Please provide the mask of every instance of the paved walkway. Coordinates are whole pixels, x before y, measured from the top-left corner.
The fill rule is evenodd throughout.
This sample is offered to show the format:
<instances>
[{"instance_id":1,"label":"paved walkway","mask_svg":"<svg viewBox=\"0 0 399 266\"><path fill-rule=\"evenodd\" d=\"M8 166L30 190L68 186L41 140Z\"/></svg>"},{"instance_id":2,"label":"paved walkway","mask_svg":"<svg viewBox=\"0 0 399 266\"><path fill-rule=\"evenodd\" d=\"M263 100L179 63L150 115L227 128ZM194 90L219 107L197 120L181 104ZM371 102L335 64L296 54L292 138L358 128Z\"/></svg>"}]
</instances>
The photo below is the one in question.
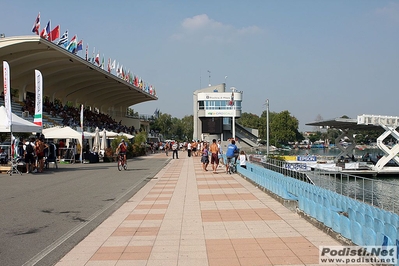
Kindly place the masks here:
<instances>
[{"instance_id":1,"label":"paved walkway","mask_svg":"<svg viewBox=\"0 0 399 266\"><path fill-rule=\"evenodd\" d=\"M238 175L227 175L222 168L218 168L218 174L213 174L209 165L209 171L203 172L199 157L188 158L184 152L179 152L180 159L171 160L151 181L56 264L58 266L97 265L106 266L110 265L149 266L161 265L172 266L197 266L274 265L318 265L318 246L323 245L341 245L336 241L316 228ZM163 153L152 156L165 156Z\"/></svg>"}]
</instances>

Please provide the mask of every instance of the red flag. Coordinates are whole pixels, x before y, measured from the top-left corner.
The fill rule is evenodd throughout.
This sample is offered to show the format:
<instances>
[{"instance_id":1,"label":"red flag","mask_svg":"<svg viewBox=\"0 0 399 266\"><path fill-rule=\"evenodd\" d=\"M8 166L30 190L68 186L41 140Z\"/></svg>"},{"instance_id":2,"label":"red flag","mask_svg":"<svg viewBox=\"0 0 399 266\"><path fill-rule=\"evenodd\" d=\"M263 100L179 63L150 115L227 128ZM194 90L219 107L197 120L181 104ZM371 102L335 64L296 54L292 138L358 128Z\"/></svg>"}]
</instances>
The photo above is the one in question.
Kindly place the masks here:
<instances>
[{"instance_id":1,"label":"red flag","mask_svg":"<svg viewBox=\"0 0 399 266\"><path fill-rule=\"evenodd\" d=\"M58 37L59 39L60 33L60 27L59 25L57 26L50 32L49 37L49 41L53 41L57 39Z\"/></svg>"},{"instance_id":2,"label":"red flag","mask_svg":"<svg viewBox=\"0 0 399 266\"><path fill-rule=\"evenodd\" d=\"M100 65L100 60L99 62L100 58L99 60L99 54L98 52L95 58L95 62L99 65Z\"/></svg>"}]
</instances>

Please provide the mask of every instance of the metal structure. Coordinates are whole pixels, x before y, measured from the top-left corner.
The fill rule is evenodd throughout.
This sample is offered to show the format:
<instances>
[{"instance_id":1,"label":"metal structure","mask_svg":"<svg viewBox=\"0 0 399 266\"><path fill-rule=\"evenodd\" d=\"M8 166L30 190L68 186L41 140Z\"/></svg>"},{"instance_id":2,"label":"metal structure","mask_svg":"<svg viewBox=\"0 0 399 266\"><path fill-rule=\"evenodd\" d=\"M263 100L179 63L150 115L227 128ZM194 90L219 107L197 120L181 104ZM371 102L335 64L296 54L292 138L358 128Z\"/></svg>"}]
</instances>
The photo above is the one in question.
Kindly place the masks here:
<instances>
[{"instance_id":1,"label":"metal structure","mask_svg":"<svg viewBox=\"0 0 399 266\"><path fill-rule=\"evenodd\" d=\"M380 171L384 169L388 170L387 165L393 159L399 166L399 157L397 156L399 152L399 144L395 144L392 148L390 148L382 142L390 135L394 137L399 142L399 133L395 130L399 125L399 117L390 116L386 116L368 115L363 114L363 115L358 116L357 123L360 125L371 125L378 126L382 127L385 131L384 133L380 135L377 139L377 145L380 150L384 152L384 154L377 162L374 167L375 171ZM398 167L389 167L389 169L396 168Z\"/></svg>"},{"instance_id":2,"label":"metal structure","mask_svg":"<svg viewBox=\"0 0 399 266\"><path fill-rule=\"evenodd\" d=\"M73 102L77 107L79 103L99 109L103 113L111 114L115 112L125 113L127 107L150 100L157 100L156 96L151 94L112 74L103 69L55 44L36 35L24 36L0 38L0 58L9 62L11 73L11 86L13 90L18 90L19 94L19 101L23 101L27 92L35 93L34 82L34 69L40 70L44 78L44 95L49 97L50 101L54 101L54 99L59 99L65 103L68 101Z\"/></svg>"}]
</instances>

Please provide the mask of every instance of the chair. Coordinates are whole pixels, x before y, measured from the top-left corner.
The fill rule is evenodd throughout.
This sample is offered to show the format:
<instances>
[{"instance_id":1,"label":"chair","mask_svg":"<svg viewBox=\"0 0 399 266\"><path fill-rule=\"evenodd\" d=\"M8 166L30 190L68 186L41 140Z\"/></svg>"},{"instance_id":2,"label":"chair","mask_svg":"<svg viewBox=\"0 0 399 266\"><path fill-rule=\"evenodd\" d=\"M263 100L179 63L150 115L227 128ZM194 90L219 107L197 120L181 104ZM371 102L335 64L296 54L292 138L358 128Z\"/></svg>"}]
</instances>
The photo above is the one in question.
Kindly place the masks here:
<instances>
[{"instance_id":1,"label":"chair","mask_svg":"<svg viewBox=\"0 0 399 266\"><path fill-rule=\"evenodd\" d=\"M364 244L362 227L361 224L356 221L352 221L350 222L351 238L352 242L356 244L356 245L363 246Z\"/></svg>"},{"instance_id":2,"label":"chair","mask_svg":"<svg viewBox=\"0 0 399 266\"><path fill-rule=\"evenodd\" d=\"M342 236L348 239L351 239L351 222L353 222L355 221L351 220L345 216L340 216L340 232Z\"/></svg>"},{"instance_id":3,"label":"chair","mask_svg":"<svg viewBox=\"0 0 399 266\"><path fill-rule=\"evenodd\" d=\"M362 225L362 226L365 225L365 217L363 213L358 211L356 211L356 221Z\"/></svg>"},{"instance_id":4,"label":"chair","mask_svg":"<svg viewBox=\"0 0 399 266\"><path fill-rule=\"evenodd\" d=\"M338 232L336 233L341 233L340 230L340 215L336 212L332 212L332 227L333 231Z\"/></svg>"},{"instance_id":5,"label":"chair","mask_svg":"<svg viewBox=\"0 0 399 266\"><path fill-rule=\"evenodd\" d=\"M349 207L351 208L348 208L348 215L350 220L356 220L356 212L353 208Z\"/></svg>"},{"instance_id":6,"label":"chair","mask_svg":"<svg viewBox=\"0 0 399 266\"><path fill-rule=\"evenodd\" d=\"M21 160L21 158L19 157L15 157L17 158L13 158L9 161L11 162L11 166L10 170L7 171L8 175L9 173L11 177L13 173L14 173L22 175L22 174L18 169L18 165L20 164Z\"/></svg>"},{"instance_id":7,"label":"chair","mask_svg":"<svg viewBox=\"0 0 399 266\"><path fill-rule=\"evenodd\" d=\"M364 224L365 226L373 229L374 227L374 218L368 214L365 214L364 216L365 220L365 224Z\"/></svg>"},{"instance_id":8,"label":"chair","mask_svg":"<svg viewBox=\"0 0 399 266\"><path fill-rule=\"evenodd\" d=\"M396 243L397 233L397 228L393 225L389 223L385 223L384 226L384 233L383 231L384 235L385 235L391 238L392 241Z\"/></svg>"},{"instance_id":9,"label":"chair","mask_svg":"<svg viewBox=\"0 0 399 266\"><path fill-rule=\"evenodd\" d=\"M376 233L373 229L368 227L364 227L363 230L363 242L364 246L375 246L376 244L377 239L376 237Z\"/></svg>"},{"instance_id":10,"label":"chair","mask_svg":"<svg viewBox=\"0 0 399 266\"><path fill-rule=\"evenodd\" d=\"M376 233L379 232L384 233L384 222L378 218L374 218L374 230Z\"/></svg>"},{"instance_id":11,"label":"chair","mask_svg":"<svg viewBox=\"0 0 399 266\"><path fill-rule=\"evenodd\" d=\"M324 223L326 226L331 228L333 227L332 214L332 210L328 208L323 208L323 211Z\"/></svg>"}]
</instances>

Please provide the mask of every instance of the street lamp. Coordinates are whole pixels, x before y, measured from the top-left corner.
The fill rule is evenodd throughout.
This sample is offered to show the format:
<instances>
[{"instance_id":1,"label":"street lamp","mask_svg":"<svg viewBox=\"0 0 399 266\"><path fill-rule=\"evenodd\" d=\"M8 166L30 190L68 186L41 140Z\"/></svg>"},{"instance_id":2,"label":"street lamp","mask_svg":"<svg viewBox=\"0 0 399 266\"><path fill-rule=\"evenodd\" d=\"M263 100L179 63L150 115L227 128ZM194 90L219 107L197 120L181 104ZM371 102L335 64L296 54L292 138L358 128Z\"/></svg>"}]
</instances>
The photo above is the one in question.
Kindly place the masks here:
<instances>
[{"instance_id":1,"label":"street lamp","mask_svg":"<svg viewBox=\"0 0 399 266\"><path fill-rule=\"evenodd\" d=\"M269 101L270 100L266 99L266 116L267 116L266 120L267 128L266 132L267 136L267 159L269 156Z\"/></svg>"},{"instance_id":2,"label":"street lamp","mask_svg":"<svg viewBox=\"0 0 399 266\"><path fill-rule=\"evenodd\" d=\"M235 111L236 111L234 100L234 93L236 92L236 88L234 87L229 88L232 90L232 96L233 94L232 101L233 112L232 119L232 137L235 141L235 115L236 115Z\"/></svg>"}]
</instances>

